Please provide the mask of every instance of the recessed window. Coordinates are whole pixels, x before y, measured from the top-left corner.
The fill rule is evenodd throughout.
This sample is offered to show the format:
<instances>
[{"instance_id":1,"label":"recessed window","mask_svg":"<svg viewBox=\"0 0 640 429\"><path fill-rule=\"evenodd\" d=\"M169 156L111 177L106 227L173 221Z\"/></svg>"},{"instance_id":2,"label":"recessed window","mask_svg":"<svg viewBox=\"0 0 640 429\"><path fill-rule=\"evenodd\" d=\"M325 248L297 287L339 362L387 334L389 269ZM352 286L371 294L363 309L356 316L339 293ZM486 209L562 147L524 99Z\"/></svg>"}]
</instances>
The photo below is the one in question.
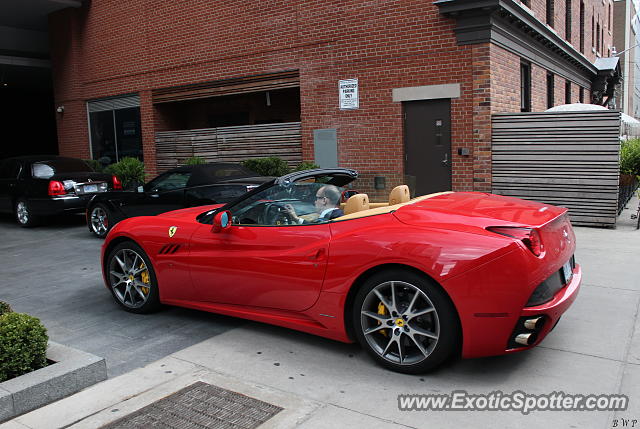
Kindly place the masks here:
<instances>
[{"instance_id":1,"label":"recessed window","mask_svg":"<svg viewBox=\"0 0 640 429\"><path fill-rule=\"evenodd\" d=\"M585 21L585 12L584 1L580 1L580 21L579 36L580 52L584 53L584 43Z\"/></svg>"},{"instance_id":2,"label":"recessed window","mask_svg":"<svg viewBox=\"0 0 640 429\"><path fill-rule=\"evenodd\" d=\"M554 106L555 102L554 92L555 90L555 81L553 73L547 73L547 108L550 108Z\"/></svg>"},{"instance_id":3,"label":"recessed window","mask_svg":"<svg viewBox=\"0 0 640 429\"><path fill-rule=\"evenodd\" d=\"M600 52L600 48L601 38L600 40L601 34L600 24L599 21L596 25L596 43L595 45L597 52Z\"/></svg>"},{"instance_id":4,"label":"recessed window","mask_svg":"<svg viewBox=\"0 0 640 429\"><path fill-rule=\"evenodd\" d=\"M549 26L554 27L554 0L547 0L546 3L546 22Z\"/></svg>"},{"instance_id":5,"label":"recessed window","mask_svg":"<svg viewBox=\"0 0 640 429\"><path fill-rule=\"evenodd\" d=\"M522 0L522 4L523 4L528 7L530 8L531 7L530 0Z\"/></svg>"},{"instance_id":6,"label":"recessed window","mask_svg":"<svg viewBox=\"0 0 640 429\"><path fill-rule=\"evenodd\" d=\"M520 67L521 77L521 112L527 112L531 111L531 67L530 63L522 62Z\"/></svg>"},{"instance_id":7,"label":"recessed window","mask_svg":"<svg viewBox=\"0 0 640 429\"><path fill-rule=\"evenodd\" d=\"M571 104L571 83L570 81L566 81L565 84L565 104Z\"/></svg>"},{"instance_id":8,"label":"recessed window","mask_svg":"<svg viewBox=\"0 0 640 429\"><path fill-rule=\"evenodd\" d=\"M571 41L572 33L572 0L566 0L565 26L566 40Z\"/></svg>"},{"instance_id":9,"label":"recessed window","mask_svg":"<svg viewBox=\"0 0 640 429\"><path fill-rule=\"evenodd\" d=\"M585 88L581 87L579 89L579 101L580 103L584 103L584 89Z\"/></svg>"}]
</instances>

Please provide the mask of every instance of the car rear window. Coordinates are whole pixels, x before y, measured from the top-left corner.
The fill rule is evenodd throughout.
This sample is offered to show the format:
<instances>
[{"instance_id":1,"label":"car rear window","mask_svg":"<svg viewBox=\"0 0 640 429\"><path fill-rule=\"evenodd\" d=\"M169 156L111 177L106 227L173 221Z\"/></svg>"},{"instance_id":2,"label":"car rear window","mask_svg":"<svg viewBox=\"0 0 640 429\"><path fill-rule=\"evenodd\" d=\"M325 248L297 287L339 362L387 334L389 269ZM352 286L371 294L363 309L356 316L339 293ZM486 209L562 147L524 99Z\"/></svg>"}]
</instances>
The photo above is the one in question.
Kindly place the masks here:
<instances>
[{"instance_id":1,"label":"car rear window","mask_svg":"<svg viewBox=\"0 0 640 429\"><path fill-rule=\"evenodd\" d=\"M188 186L194 186L214 184L220 181L260 176L258 174L240 165L226 164L226 165L206 164L197 166L193 169L193 176Z\"/></svg>"},{"instance_id":2,"label":"car rear window","mask_svg":"<svg viewBox=\"0 0 640 429\"><path fill-rule=\"evenodd\" d=\"M35 178L47 179L56 174L64 173L87 172L92 172L93 170L86 163L81 160L69 159L61 159L59 160L53 160L34 163L32 166L32 176Z\"/></svg>"}]
</instances>

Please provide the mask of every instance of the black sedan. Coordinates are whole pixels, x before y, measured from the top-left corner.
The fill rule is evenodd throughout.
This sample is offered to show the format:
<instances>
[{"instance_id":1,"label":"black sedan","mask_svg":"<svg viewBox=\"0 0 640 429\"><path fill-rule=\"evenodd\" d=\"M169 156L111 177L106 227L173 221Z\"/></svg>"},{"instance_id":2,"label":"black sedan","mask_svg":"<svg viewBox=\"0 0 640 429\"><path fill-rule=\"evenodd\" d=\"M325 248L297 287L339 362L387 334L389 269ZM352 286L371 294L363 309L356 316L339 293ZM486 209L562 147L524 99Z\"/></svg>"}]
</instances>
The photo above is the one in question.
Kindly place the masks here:
<instances>
[{"instance_id":1,"label":"black sedan","mask_svg":"<svg viewBox=\"0 0 640 429\"><path fill-rule=\"evenodd\" d=\"M87 222L90 231L98 237L104 237L117 222L129 217L154 215L173 210L195 206L227 202L262 184L272 178L262 176L239 165L228 163L212 163L179 167L161 174L135 191L127 192L108 193L94 196L87 209Z\"/></svg>"},{"instance_id":2,"label":"black sedan","mask_svg":"<svg viewBox=\"0 0 640 429\"><path fill-rule=\"evenodd\" d=\"M91 167L79 159L47 155L49 156L29 156L9 158L0 163L0 211L15 214L16 219L21 226L28 227L34 226L42 217L66 213L84 212L91 197L96 194L122 188L121 184L116 177L108 174L94 172Z\"/></svg>"}]
</instances>

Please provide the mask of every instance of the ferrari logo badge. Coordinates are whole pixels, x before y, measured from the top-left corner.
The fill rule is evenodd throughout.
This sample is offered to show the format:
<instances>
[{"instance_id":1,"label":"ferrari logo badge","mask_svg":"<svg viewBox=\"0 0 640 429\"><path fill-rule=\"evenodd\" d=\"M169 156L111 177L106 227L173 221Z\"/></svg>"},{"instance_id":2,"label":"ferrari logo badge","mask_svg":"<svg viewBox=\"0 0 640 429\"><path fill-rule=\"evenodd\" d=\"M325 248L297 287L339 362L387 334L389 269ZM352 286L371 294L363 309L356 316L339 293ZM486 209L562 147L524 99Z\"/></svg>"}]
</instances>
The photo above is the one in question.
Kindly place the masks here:
<instances>
[{"instance_id":1,"label":"ferrari logo badge","mask_svg":"<svg viewBox=\"0 0 640 429\"><path fill-rule=\"evenodd\" d=\"M174 236L177 230L177 227L175 226L171 226L168 231L168 234L170 238Z\"/></svg>"}]
</instances>

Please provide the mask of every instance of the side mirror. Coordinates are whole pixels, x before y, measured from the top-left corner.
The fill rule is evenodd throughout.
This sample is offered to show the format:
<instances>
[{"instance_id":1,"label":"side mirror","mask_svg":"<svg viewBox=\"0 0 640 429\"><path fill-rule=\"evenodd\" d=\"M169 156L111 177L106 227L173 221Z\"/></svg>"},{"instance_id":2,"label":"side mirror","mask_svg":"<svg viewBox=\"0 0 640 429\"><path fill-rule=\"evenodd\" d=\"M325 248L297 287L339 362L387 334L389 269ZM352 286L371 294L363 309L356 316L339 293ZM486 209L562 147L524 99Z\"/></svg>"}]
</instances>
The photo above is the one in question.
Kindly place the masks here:
<instances>
[{"instance_id":1,"label":"side mirror","mask_svg":"<svg viewBox=\"0 0 640 429\"><path fill-rule=\"evenodd\" d=\"M218 233L227 228L231 226L231 213L228 211L217 212L213 219L212 230L213 233Z\"/></svg>"},{"instance_id":2,"label":"side mirror","mask_svg":"<svg viewBox=\"0 0 640 429\"><path fill-rule=\"evenodd\" d=\"M340 203L346 203L346 202L350 197L359 193L358 191L354 190L346 190L342 192L341 199Z\"/></svg>"}]
</instances>

